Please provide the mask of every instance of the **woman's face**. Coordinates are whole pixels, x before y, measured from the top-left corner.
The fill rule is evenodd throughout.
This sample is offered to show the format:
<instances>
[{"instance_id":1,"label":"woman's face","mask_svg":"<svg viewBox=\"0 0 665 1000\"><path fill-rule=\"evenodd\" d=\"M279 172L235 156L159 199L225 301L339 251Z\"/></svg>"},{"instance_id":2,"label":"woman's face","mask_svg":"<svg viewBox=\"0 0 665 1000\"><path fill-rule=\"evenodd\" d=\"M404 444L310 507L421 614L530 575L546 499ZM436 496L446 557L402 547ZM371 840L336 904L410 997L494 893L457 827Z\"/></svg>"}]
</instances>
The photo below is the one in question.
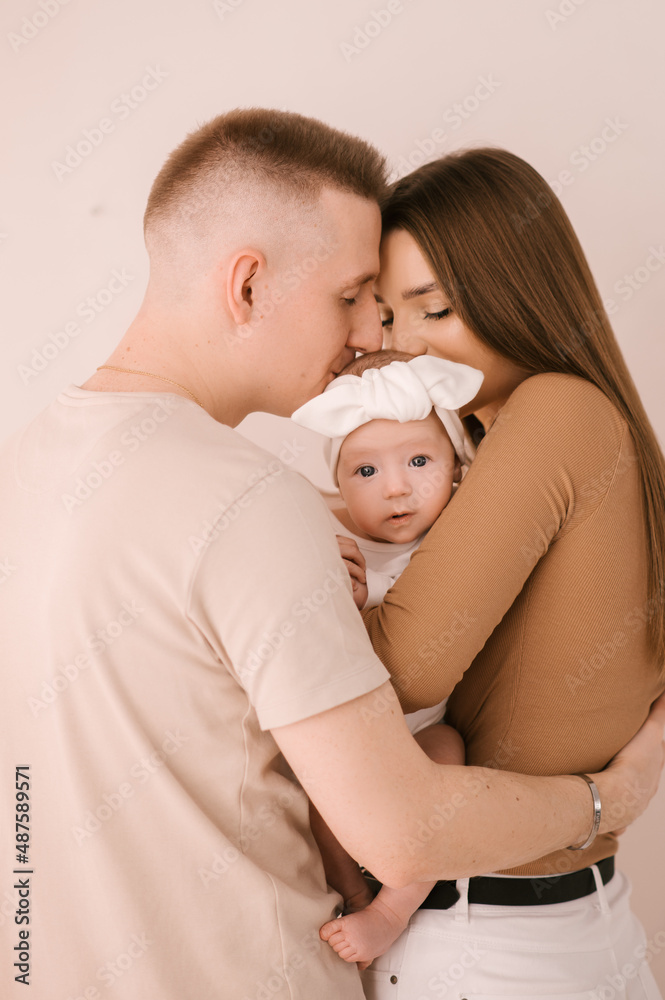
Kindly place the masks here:
<instances>
[{"instance_id":1,"label":"woman's face","mask_svg":"<svg viewBox=\"0 0 665 1000\"><path fill-rule=\"evenodd\" d=\"M486 346L454 313L446 296L437 283L414 238L404 230L394 230L383 239L381 247L381 270L375 285L375 294L379 305L384 333L384 347L417 355L428 354L452 361L469 365L482 371L485 377L477 396L459 411L462 417L475 412L486 426L516 386L527 377L527 373Z\"/></svg>"}]
</instances>

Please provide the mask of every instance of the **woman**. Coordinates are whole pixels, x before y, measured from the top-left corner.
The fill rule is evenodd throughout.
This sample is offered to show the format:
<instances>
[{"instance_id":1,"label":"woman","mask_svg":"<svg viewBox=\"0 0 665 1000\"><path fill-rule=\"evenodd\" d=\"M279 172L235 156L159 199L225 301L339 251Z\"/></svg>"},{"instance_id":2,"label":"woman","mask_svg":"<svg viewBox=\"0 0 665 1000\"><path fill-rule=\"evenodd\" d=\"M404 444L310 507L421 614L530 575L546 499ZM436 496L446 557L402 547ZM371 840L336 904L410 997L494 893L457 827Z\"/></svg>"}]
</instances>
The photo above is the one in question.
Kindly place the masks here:
<instances>
[{"instance_id":1,"label":"woman","mask_svg":"<svg viewBox=\"0 0 665 1000\"><path fill-rule=\"evenodd\" d=\"M429 163L394 185L385 204L381 272L376 289L388 346L417 355L427 353L480 368L486 376L478 395L460 414L476 416L484 430L473 465L455 495L382 605L363 613L375 649L389 669L405 713L431 706L451 693L446 719L465 739L468 763L534 774L576 773L602 768L640 726L663 685L665 642L665 462L614 337L580 245L558 200L538 173L518 157L501 150L479 148ZM458 902L442 891L416 912L404 936L363 975L368 997L511 996L660 997L648 965L643 930L628 908L628 881L613 866L617 837L607 834L578 851L565 850L487 879L457 881Z\"/></svg>"}]
</instances>

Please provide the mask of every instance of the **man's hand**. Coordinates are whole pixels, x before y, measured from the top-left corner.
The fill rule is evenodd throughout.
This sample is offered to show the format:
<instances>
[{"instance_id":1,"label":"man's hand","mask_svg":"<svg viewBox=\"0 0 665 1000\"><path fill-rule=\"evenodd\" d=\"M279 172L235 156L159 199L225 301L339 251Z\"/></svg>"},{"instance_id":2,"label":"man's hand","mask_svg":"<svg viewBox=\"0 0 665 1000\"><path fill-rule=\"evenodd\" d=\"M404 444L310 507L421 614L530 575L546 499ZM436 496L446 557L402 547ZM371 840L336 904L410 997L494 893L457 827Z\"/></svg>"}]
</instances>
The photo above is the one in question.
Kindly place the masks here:
<instances>
[{"instance_id":1,"label":"man's hand","mask_svg":"<svg viewBox=\"0 0 665 1000\"><path fill-rule=\"evenodd\" d=\"M429 759L411 736L392 685L388 682L367 694L306 719L271 731L274 739L335 837L352 857L360 859L382 883L398 888L413 882L468 877L521 865L573 844L583 842L589 832L591 811L587 784L572 775L541 777L501 771L487 767L436 764ZM630 822L642 813L656 789L663 764L663 733L665 696L656 703L642 729L605 770L594 775L603 803L602 834Z\"/></svg>"},{"instance_id":2,"label":"man's hand","mask_svg":"<svg viewBox=\"0 0 665 1000\"><path fill-rule=\"evenodd\" d=\"M353 595L356 606L360 609L364 608L368 595L368 591L366 583L365 559L354 540L342 535L336 535L341 554L352 581Z\"/></svg>"}]
</instances>

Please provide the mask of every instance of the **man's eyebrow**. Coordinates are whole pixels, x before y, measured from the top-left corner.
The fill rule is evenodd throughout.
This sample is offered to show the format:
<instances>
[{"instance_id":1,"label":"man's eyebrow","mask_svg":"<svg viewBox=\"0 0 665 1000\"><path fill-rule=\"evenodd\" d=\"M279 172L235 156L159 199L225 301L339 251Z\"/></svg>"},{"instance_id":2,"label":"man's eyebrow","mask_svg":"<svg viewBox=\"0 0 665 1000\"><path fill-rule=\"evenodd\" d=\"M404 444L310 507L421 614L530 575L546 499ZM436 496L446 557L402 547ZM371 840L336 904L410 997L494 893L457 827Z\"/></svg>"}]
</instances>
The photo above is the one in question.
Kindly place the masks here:
<instances>
[{"instance_id":1,"label":"man's eyebrow","mask_svg":"<svg viewBox=\"0 0 665 1000\"><path fill-rule=\"evenodd\" d=\"M353 288L357 286L361 286L371 282L375 281L378 276L378 272L366 272L359 276L353 277L344 283L344 288Z\"/></svg>"},{"instance_id":2,"label":"man's eyebrow","mask_svg":"<svg viewBox=\"0 0 665 1000\"><path fill-rule=\"evenodd\" d=\"M439 289L439 287L435 281L433 281L425 284L408 289L402 292L402 300L407 301L413 299L422 295L430 293Z\"/></svg>"}]
</instances>

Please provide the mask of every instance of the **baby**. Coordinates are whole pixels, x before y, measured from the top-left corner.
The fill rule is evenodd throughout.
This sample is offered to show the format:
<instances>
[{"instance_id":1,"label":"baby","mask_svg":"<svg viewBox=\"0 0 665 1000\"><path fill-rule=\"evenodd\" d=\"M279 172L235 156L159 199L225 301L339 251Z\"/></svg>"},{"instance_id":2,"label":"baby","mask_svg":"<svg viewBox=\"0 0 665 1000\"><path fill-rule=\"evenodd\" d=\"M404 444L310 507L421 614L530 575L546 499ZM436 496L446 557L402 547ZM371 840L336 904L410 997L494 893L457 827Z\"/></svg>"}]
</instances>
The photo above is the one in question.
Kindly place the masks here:
<instances>
[{"instance_id":1,"label":"baby","mask_svg":"<svg viewBox=\"0 0 665 1000\"><path fill-rule=\"evenodd\" d=\"M328 437L327 456L334 481L344 502L331 511L342 555L351 576L355 602L359 608L379 604L447 503L473 455L457 410L476 396L483 378L481 371L429 356L416 357L394 351L380 351L357 358L322 393L299 408L291 419ZM417 883L401 889L383 886L374 898L360 868L341 847L315 808L311 805L312 828L322 853L327 880L344 898L346 915L324 924L319 933L343 959L364 968L389 948L436 883ZM404 717L419 746L438 764L464 764L464 745L457 731L440 723L446 702Z\"/></svg>"}]
</instances>

